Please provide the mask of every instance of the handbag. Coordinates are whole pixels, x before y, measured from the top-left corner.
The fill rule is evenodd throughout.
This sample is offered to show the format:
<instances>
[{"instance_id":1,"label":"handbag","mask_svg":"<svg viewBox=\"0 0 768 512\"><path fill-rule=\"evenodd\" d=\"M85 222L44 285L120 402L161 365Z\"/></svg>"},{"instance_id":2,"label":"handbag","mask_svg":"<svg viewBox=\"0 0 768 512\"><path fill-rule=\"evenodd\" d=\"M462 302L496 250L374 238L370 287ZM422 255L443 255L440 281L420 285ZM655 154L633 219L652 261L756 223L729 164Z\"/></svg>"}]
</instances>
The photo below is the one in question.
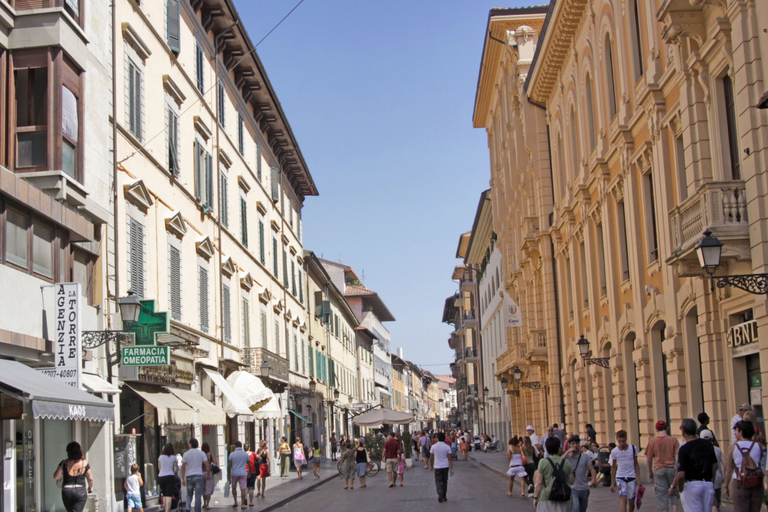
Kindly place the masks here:
<instances>
[{"instance_id":1,"label":"handbag","mask_svg":"<svg viewBox=\"0 0 768 512\"><path fill-rule=\"evenodd\" d=\"M56 486L60 489L62 489L63 485L63 473L66 469L65 465L66 461L62 460L59 465L62 469L62 476L58 479L56 481Z\"/></svg>"},{"instance_id":2,"label":"handbag","mask_svg":"<svg viewBox=\"0 0 768 512\"><path fill-rule=\"evenodd\" d=\"M216 475L220 473L221 472L221 468L216 464L214 462L210 462L210 468L211 474Z\"/></svg>"},{"instance_id":3,"label":"handbag","mask_svg":"<svg viewBox=\"0 0 768 512\"><path fill-rule=\"evenodd\" d=\"M522 458L522 464L523 466L527 465L528 461L526 456L523 453Z\"/></svg>"}]
</instances>

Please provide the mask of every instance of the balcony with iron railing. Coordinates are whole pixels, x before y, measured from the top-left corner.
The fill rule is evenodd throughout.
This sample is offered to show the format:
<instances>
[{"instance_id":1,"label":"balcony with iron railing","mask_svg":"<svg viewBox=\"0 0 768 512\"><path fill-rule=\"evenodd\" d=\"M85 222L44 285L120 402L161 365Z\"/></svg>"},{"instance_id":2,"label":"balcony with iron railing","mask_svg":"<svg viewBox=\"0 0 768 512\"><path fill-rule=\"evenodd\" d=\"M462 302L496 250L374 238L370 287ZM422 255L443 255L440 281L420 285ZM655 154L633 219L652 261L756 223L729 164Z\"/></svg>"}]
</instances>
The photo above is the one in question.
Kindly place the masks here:
<instances>
[{"instance_id":1,"label":"balcony with iron railing","mask_svg":"<svg viewBox=\"0 0 768 512\"><path fill-rule=\"evenodd\" d=\"M476 361L478 358L478 353L476 348L468 347L467 346L464 350L464 358L470 361Z\"/></svg>"},{"instance_id":2,"label":"balcony with iron railing","mask_svg":"<svg viewBox=\"0 0 768 512\"><path fill-rule=\"evenodd\" d=\"M460 280L461 290L468 292L473 292L475 288L475 281L473 272L469 271L470 272L465 272L462 276Z\"/></svg>"},{"instance_id":3,"label":"balcony with iron railing","mask_svg":"<svg viewBox=\"0 0 768 512\"><path fill-rule=\"evenodd\" d=\"M477 324L476 316L474 310L465 311L463 316L464 324L465 328L474 328Z\"/></svg>"},{"instance_id":4,"label":"balcony with iron railing","mask_svg":"<svg viewBox=\"0 0 768 512\"><path fill-rule=\"evenodd\" d=\"M260 376L261 365L266 361L270 366L270 370L269 379L280 382L285 384L289 384L289 367L288 360L262 347L247 347L242 349L242 359L245 366L245 370L258 376Z\"/></svg>"},{"instance_id":5,"label":"balcony with iron railing","mask_svg":"<svg viewBox=\"0 0 768 512\"><path fill-rule=\"evenodd\" d=\"M732 181L711 181L704 184L691 196L670 211L669 216L672 232L672 256L669 261L674 262L683 254L693 249L702 237L702 233L707 229L712 230L712 235L727 244L729 240L749 238L745 182L737 179ZM691 253L691 259L696 258Z\"/></svg>"}]
</instances>

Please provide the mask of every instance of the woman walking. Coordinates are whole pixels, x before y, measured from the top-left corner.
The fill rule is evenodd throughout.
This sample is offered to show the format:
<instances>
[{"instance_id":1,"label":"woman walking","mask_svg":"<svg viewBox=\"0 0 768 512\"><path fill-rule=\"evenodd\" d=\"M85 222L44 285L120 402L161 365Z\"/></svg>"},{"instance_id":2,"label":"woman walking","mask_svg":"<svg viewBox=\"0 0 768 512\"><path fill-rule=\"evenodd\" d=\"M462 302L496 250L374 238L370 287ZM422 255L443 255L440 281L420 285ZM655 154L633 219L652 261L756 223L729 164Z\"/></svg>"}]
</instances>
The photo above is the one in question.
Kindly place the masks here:
<instances>
[{"instance_id":1,"label":"woman walking","mask_svg":"<svg viewBox=\"0 0 768 512\"><path fill-rule=\"evenodd\" d=\"M509 477L509 483L507 495L512 497L513 493L514 483L515 476L520 478L521 497L525 499L525 483L524 479L527 477L527 473L524 467L523 460L523 453L522 449L519 445L520 441L518 437L515 436L509 440L509 444L506 456L509 463L509 467L507 474Z\"/></svg>"},{"instance_id":2,"label":"woman walking","mask_svg":"<svg viewBox=\"0 0 768 512\"><path fill-rule=\"evenodd\" d=\"M303 466L306 465L306 459L304 453L304 446L301 441L301 439L297 436L294 443L293 448L294 464L296 468L298 479L303 479L302 473L303 471Z\"/></svg>"},{"instance_id":3,"label":"woman walking","mask_svg":"<svg viewBox=\"0 0 768 512\"><path fill-rule=\"evenodd\" d=\"M279 451L280 455L280 461L281 477L289 477L289 468L290 462L291 450L288 444L285 436L281 436L281 442Z\"/></svg>"},{"instance_id":4,"label":"woman walking","mask_svg":"<svg viewBox=\"0 0 768 512\"><path fill-rule=\"evenodd\" d=\"M761 447L752 439L755 435L755 430L751 421L739 421L734 428L736 434L737 442L729 446L724 477L725 481L722 490L722 494L726 499L731 495L734 507L734 512L760 512L764 493L763 484L754 489L742 489L740 478L744 469L744 454L748 453L758 467L762 467Z\"/></svg>"},{"instance_id":5,"label":"woman walking","mask_svg":"<svg viewBox=\"0 0 768 512\"><path fill-rule=\"evenodd\" d=\"M341 456L342 462L344 465L345 485L344 489L350 488L354 490L354 480L357 469L356 462L356 451L353 447L351 442L349 442L344 446L345 450Z\"/></svg>"},{"instance_id":6,"label":"woman walking","mask_svg":"<svg viewBox=\"0 0 768 512\"><path fill-rule=\"evenodd\" d=\"M330 441L331 447L332 461L336 461L337 459L336 455L338 447L338 443L334 433L331 434Z\"/></svg>"},{"instance_id":7,"label":"woman walking","mask_svg":"<svg viewBox=\"0 0 768 512\"><path fill-rule=\"evenodd\" d=\"M259 457L259 477L257 480L257 496L265 497L266 483L267 479L270 475L270 463L271 461L267 443L266 441L261 441L259 449L257 453Z\"/></svg>"},{"instance_id":8,"label":"woman walking","mask_svg":"<svg viewBox=\"0 0 768 512\"><path fill-rule=\"evenodd\" d=\"M174 468L176 464L176 457L174 447L172 443L166 443L158 460L158 485L160 489L160 493L163 498L162 502L164 512L170 512L174 496L179 497L179 493L176 486L176 477L174 472Z\"/></svg>"},{"instance_id":9,"label":"woman walking","mask_svg":"<svg viewBox=\"0 0 768 512\"><path fill-rule=\"evenodd\" d=\"M313 476L316 478L320 478L319 473L320 466L321 462L321 450L317 440L314 440L312 447L312 454Z\"/></svg>"},{"instance_id":10,"label":"woman walking","mask_svg":"<svg viewBox=\"0 0 768 512\"><path fill-rule=\"evenodd\" d=\"M244 446L244 450L248 455L248 459L246 471L247 471L247 481L246 486L248 498L248 506L253 506L254 503L254 494L258 485L260 462L260 455L258 454L258 450L252 452L249 450L250 446L246 443ZM259 494L256 494L255 497L259 497Z\"/></svg>"},{"instance_id":11,"label":"woman walking","mask_svg":"<svg viewBox=\"0 0 768 512\"><path fill-rule=\"evenodd\" d=\"M87 494L93 491L93 479L88 461L84 458L80 444L76 442L70 442L66 447L67 459L62 460L58 466L53 476L55 480L62 479L62 502L67 512L82 512L85 506L87 499ZM86 492L86 479L88 483L88 487Z\"/></svg>"},{"instance_id":12,"label":"woman walking","mask_svg":"<svg viewBox=\"0 0 768 512\"><path fill-rule=\"evenodd\" d=\"M536 466L534 460L535 449L529 436L523 436L522 449L523 454L526 458L526 462L523 466L526 471L527 476L525 482L528 486L527 491L528 498L533 495L534 487L534 475L536 470Z\"/></svg>"},{"instance_id":13,"label":"woman walking","mask_svg":"<svg viewBox=\"0 0 768 512\"><path fill-rule=\"evenodd\" d=\"M204 484L203 497L203 508L210 511L210 500L214 490L214 475L213 471L208 471ZM218 465L217 460L211 451L208 443L204 442L201 447L201 451L205 454L209 467L214 468L211 464Z\"/></svg>"},{"instance_id":14,"label":"woman walking","mask_svg":"<svg viewBox=\"0 0 768 512\"><path fill-rule=\"evenodd\" d=\"M463 458L464 461L467 461L468 457L468 443L466 437L462 435L460 438L460 448Z\"/></svg>"},{"instance_id":15,"label":"woman walking","mask_svg":"<svg viewBox=\"0 0 768 512\"><path fill-rule=\"evenodd\" d=\"M366 480L366 474L368 463L368 455L363 443L363 439L361 437L357 442L357 446L355 452L355 461L360 484L359 488L367 487Z\"/></svg>"}]
</instances>

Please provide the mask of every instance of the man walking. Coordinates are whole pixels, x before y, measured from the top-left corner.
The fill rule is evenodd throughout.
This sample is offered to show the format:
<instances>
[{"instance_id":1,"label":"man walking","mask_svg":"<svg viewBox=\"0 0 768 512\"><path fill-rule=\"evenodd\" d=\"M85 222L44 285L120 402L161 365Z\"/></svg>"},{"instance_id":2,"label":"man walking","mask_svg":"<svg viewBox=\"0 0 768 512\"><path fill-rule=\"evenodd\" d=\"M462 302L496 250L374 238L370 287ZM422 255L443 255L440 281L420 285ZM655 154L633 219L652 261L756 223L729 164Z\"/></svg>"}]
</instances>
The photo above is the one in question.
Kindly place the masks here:
<instances>
[{"instance_id":1,"label":"man walking","mask_svg":"<svg viewBox=\"0 0 768 512\"><path fill-rule=\"evenodd\" d=\"M192 503L193 495L195 502L194 508L195 512L201 512L202 495L204 486L204 479L210 478L210 467L205 453L198 449L199 444L196 438L191 438L188 444L188 450L184 455L182 459L181 476L182 485L187 486L187 510L189 511Z\"/></svg>"},{"instance_id":2,"label":"man walking","mask_svg":"<svg viewBox=\"0 0 768 512\"><path fill-rule=\"evenodd\" d=\"M449 474L453 477L453 463L451 455L451 449L445 442L445 433L441 432L437 434L438 442L431 446L429 459L431 468L435 474L435 481L438 498L438 502L442 503L447 500L447 490Z\"/></svg>"},{"instance_id":3,"label":"man walking","mask_svg":"<svg viewBox=\"0 0 768 512\"><path fill-rule=\"evenodd\" d=\"M739 408L739 412L731 418L731 445L737 442L735 431L736 424L743 420L743 414L747 412L752 410L750 403L743 403Z\"/></svg>"},{"instance_id":4,"label":"man walking","mask_svg":"<svg viewBox=\"0 0 768 512\"><path fill-rule=\"evenodd\" d=\"M424 464L424 469L428 468L429 461L430 445L430 438L425 431L422 431L418 444Z\"/></svg>"},{"instance_id":5,"label":"man walking","mask_svg":"<svg viewBox=\"0 0 768 512\"><path fill-rule=\"evenodd\" d=\"M546 446L547 439L552 438L556 438L560 444L560 448L557 452L562 452L563 445L561 441L555 436L554 431L554 426L547 426L547 433L542 437L541 442L542 445ZM545 449L544 454L544 458L549 458L549 453Z\"/></svg>"},{"instance_id":6,"label":"man walking","mask_svg":"<svg viewBox=\"0 0 768 512\"><path fill-rule=\"evenodd\" d=\"M697 438L696 433L696 422L691 418L687 418L682 421L680 429L686 442L679 450L678 467L675 480L678 490L683 493L681 499L683 507L686 511L711 511L714 498L714 487L713 482L718 466L717 460L713 445L708 440Z\"/></svg>"},{"instance_id":7,"label":"man walking","mask_svg":"<svg viewBox=\"0 0 768 512\"><path fill-rule=\"evenodd\" d=\"M572 512L587 512L589 496L590 495L589 484L587 478L588 472L591 477L592 486L596 488L597 482L597 474L595 469L591 463L591 458L580 449L580 438L574 435L569 438L569 448L563 455L565 459L569 462L574 472L575 478L572 488Z\"/></svg>"},{"instance_id":8,"label":"man walking","mask_svg":"<svg viewBox=\"0 0 768 512\"><path fill-rule=\"evenodd\" d=\"M399 456L401 452L400 443L396 440L394 432L390 432L388 439L384 445L385 463L386 469L390 483L389 487L394 488L396 484Z\"/></svg>"},{"instance_id":9,"label":"man walking","mask_svg":"<svg viewBox=\"0 0 768 512\"><path fill-rule=\"evenodd\" d=\"M616 438L617 446L611 452L610 458L611 468L611 492L615 493L618 486L621 499L621 512L634 512L636 491L639 485L642 485L637 457L638 450L635 446L627 443L627 432L624 430L619 430L616 434Z\"/></svg>"},{"instance_id":10,"label":"man walking","mask_svg":"<svg viewBox=\"0 0 768 512\"><path fill-rule=\"evenodd\" d=\"M661 512L676 512L680 500L678 492L672 488L675 475L675 466L679 445L675 437L668 435L668 424L664 421L658 421L655 426L657 434L649 443L646 449L646 455L649 472L649 480L655 483L656 509Z\"/></svg>"},{"instance_id":11,"label":"man walking","mask_svg":"<svg viewBox=\"0 0 768 512\"><path fill-rule=\"evenodd\" d=\"M554 436L560 440L561 451L566 448L566 432L562 429L560 429L557 423L553 423L553 430Z\"/></svg>"},{"instance_id":12,"label":"man walking","mask_svg":"<svg viewBox=\"0 0 768 512\"><path fill-rule=\"evenodd\" d=\"M237 508L238 504L237 493L238 488L240 488L242 508L246 508L247 478L248 476L247 467L250 457L243 449L241 441L235 441L235 450L229 456L228 463L232 489L232 494L234 501L233 508Z\"/></svg>"}]
</instances>

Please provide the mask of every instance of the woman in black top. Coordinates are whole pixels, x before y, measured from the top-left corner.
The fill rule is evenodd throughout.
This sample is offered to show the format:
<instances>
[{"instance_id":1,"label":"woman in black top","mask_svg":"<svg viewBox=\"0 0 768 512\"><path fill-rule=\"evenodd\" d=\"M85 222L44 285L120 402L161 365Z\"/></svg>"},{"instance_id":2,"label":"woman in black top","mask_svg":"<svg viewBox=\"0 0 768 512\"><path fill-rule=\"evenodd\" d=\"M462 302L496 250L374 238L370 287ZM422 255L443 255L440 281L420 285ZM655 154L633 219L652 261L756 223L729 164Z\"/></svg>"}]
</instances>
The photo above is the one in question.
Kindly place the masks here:
<instances>
[{"instance_id":1,"label":"woman in black top","mask_svg":"<svg viewBox=\"0 0 768 512\"><path fill-rule=\"evenodd\" d=\"M360 481L359 488L367 487L366 480L366 475L368 460L367 450L365 448L363 444L362 438L357 441L357 445L355 453L355 460L357 468L359 481Z\"/></svg>"},{"instance_id":2,"label":"woman in black top","mask_svg":"<svg viewBox=\"0 0 768 512\"><path fill-rule=\"evenodd\" d=\"M80 444L76 442L71 442L66 447L67 455L67 459L61 461L53 476L55 480L63 479L62 486L62 498L63 504L67 512L82 512L87 500L87 493L92 492L93 486L93 479L89 465L82 452ZM86 479L88 483L88 488L86 493Z\"/></svg>"}]
</instances>

